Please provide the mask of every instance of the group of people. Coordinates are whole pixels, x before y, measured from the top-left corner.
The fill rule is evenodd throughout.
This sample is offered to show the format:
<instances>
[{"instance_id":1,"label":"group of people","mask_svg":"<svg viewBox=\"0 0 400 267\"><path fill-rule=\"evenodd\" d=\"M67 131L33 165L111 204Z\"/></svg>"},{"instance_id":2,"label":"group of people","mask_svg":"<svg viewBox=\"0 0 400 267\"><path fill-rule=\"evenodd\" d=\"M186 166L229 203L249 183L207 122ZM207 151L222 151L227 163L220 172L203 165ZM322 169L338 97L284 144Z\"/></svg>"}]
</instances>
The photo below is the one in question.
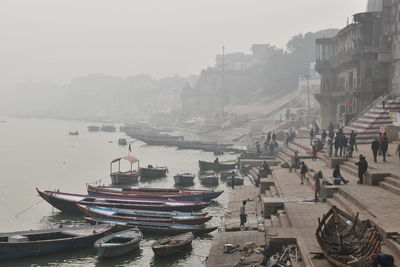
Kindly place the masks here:
<instances>
[{"instance_id":1,"label":"group of people","mask_svg":"<svg viewBox=\"0 0 400 267\"><path fill-rule=\"evenodd\" d=\"M376 164L378 154L382 156L383 158L383 162L386 162L386 155L388 151L389 143L386 133L385 131L383 134L381 132L378 137L373 140L371 144L371 148L373 155L374 161Z\"/></svg>"},{"instance_id":2,"label":"group of people","mask_svg":"<svg viewBox=\"0 0 400 267\"><path fill-rule=\"evenodd\" d=\"M269 132L265 138L265 140L263 144L263 150L261 147L260 141L256 141L256 145L255 143L256 149L256 154L258 158L259 156L260 158L261 154L268 155L273 155L275 150L276 150L279 145L277 141L277 136L275 132ZM264 137L263 138L261 141L263 141Z\"/></svg>"},{"instance_id":3,"label":"group of people","mask_svg":"<svg viewBox=\"0 0 400 267\"><path fill-rule=\"evenodd\" d=\"M340 128L335 135L333 129L330 130L328 135L329 137L327 142L328 146L328 154L330 158L334 153L334 157L353 157L353 153L354 151L358 151L357 142L357 134L352 130L348 138L343 132L343 128Z\"/></svg>"}]
</instances>

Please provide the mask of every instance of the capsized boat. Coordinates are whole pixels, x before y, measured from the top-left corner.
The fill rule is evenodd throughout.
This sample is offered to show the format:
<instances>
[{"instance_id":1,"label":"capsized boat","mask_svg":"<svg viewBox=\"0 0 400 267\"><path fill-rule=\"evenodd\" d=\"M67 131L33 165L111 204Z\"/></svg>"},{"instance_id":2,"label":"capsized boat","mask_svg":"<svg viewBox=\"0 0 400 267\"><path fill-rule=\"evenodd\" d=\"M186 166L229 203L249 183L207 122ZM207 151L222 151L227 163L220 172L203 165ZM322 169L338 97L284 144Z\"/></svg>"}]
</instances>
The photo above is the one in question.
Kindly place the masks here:
<instances>
[{"instance_id":1,"label":"capsized boat","mask_svg":"<svg viewBox=\"0 0 400 267\"><path fill-rule=\"evenodd\" d=\"M172 223L147 222L131 220L121 220L105 218L85 217L83 218L90 223L95 224L109 224L114 225L118 228L125 229L129 229L135 227L139 228L143 233L153 235L174 235L188 232L192 232L195 234L203 234L211 232L217 229L217 227L208 227L204 225L187 225Z\"/></svg>"},{"instance_id":2,"label":"capsized boat","mask_svg":"<svg viewBox=\"0 0 400 267\"><path fill-rule=\"evenodd\" d=\"M192 241L194 237L193 233L189 232L190 233L186 233L179 235L162 239L152 244L152 249L155 255L163 257L177 254L186 252L190 250L191 248Z\"/></svg>"},{"instance_id":3,"label":"capsized boat","mask_svg":"<svg viewBox=\"0 0 400 267\"><path fill-rule=\"evenodd\" d=\"M182 211L187 212L200 210L208 206L210 202L197 202L156 199L136 198L126 198L94 196L65 193L54 191L48 191L50 190L43 191L36 189L40 196L53 206L61 211L68 213L82 214L81 210L77 206L76 204L89 205L94 205L104 207L150 210L165 211Z\"/></svg>"},{"instance_id":4,"label":"capsized boat","mask_svg":"<svg viewBox=\"0 0 400 267\"><path fill-rule=\"evenodd\" d=\"M170 189L166 188L139 188L127 187L99 186L87 185L87 190L89 195L108 196L130 197L139 198L141 197L159 199L177 199L181 200L194 201L198 200L207 202L220 196L224 192L222 191L181 188L177 189L173 188Z\"/></svg>"},{"instance_id":5,"label":"capsized boat","mask_svg":"<svg viewBox=\"0 0 400 267\"><path fill-rule=\"evenodd\" d=\"M195 174L189 173L181 173L183 174L178 174L173 177L174 179L175 185L189 185L193 184L194 178L195 178Z\"/></svg>"},{"instance_id":6,"label":"capsized boat","mask_svg":"<svg viewBox=\"0 0 400 267\"><path fill-rule=\"evenodd\" d=\"M111 232L113 227L109 225L97 225L93 226L65 227L53 229L24 231L5 233L0 233L0 260L5 260L33 256L56 253L81 248L92 246L96 240Z\"/></svg>"},{"instance_id":7,"label":"capsized boat","mask_svg":"<svg viewBox=\"0 0 400 267\"><path fill-rule=\"evenodd\" d=\"M154 167L151 165L146 166L148 167L142 167L139 169L140 173L140 178L143 179L151 179L164 177L167 175L168 171L167 167Z\"/></svg>"},{"instance_id":8,"label":"capsized boat","mask_svg":"<svg viewBox=\"0 0 400 267\"><path fill-rule=\"evenodd\" d=\"M133 163L137 163L139 169L139 161L140 160L135 157L131 156L123 156L125 157L118 158L111 161L110 166L110 175L112 182L112 184L117 185L122 185L136 183L138 182L139 175L139 171L133 169ZM130 170L126 171L121 171L120 168L120 162L122 159L128 161L130 164ZM114 163L118 163L118 171L113 171L112 167Z\"/></svg>"},{"instance_id":9,"label":"capsized boat","mask_svg":"<svg viewBox=\"0 0 400 267\"><path fill-rule=\"evenodd\" d=\"M208 162L199 160L199 167L201 171L206 171L210 170L218 172L226 170L236 169L236 161L222 161L217 163L215 162Z\"/></svg>"},{"instance_id":10,"label":"capsized boat","mask_svg":"<svg viewBox=\"0 0 400 267\"><path fill-rule=\"evenodd\" d=\"M101 238L95 242L94 246L97 251L97 255L101 258L108 258L115 257L127 254L139 248L140 242L144 236L139 229L135 228L130 229L111 234Z\"/></svg>"},{"instance_id":11,"label":"capsized boat","mask_svg":"<svg viewBox=\"0 0 400 267\"><path fill-rule=\"evenodd\" d=\"M209 185L218 185L219 183L219 179L215 172L213 171L205 171L201 176L200 174L199 179L202 184Z\"/></svg>"},{"instance_id":12,"label":"capsized boat","mask_svg":"<svg viewBox=\"0 0 400 267\"><path fill-rule=\"evenodd\" d=\"M77 204L78 207L85 215L93 217L109 218L121 220L134 220L139 221L158 222L175 223L182 224L197 225L205 223L210 220L213 216L199 215L193 215L189 213L174 213L161 215L148 212L144 213L139 211L134 211L126 209L108 208L93 206L86 206Z\"/></svg>"},{"instance_id":13,"label":"capsized boat","mask_svg":"<svg viewBox=\"0 0 400 267\"><path fill-rule=\"evenodd\" d=\"M369 220L362 221L358 219L358 213L354 218L350 215L339 209L334 205L322 219L323 220L318 219L319 223L316 233L316 238L326 258L332 265L340 267L355 266L372 266L372 262L370 258L371 253L381 253L381 238L380 233L375 225Z\"/></svg>"}]
</instances>

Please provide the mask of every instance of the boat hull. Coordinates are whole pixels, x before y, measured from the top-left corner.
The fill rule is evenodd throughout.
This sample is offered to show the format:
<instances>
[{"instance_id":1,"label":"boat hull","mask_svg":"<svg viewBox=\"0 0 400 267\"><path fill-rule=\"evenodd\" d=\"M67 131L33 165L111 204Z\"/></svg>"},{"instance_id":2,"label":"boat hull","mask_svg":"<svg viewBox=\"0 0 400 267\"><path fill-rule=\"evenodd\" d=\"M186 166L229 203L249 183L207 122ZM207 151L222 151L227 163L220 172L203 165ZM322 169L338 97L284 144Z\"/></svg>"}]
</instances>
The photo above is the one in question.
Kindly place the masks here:
<instances>
[{"instance_id":1,"label":"boat hull","mask_svg":"<svg viewBox=\"0 0 400 267\"><path fill-rule=\"evenodd\" d=\"M82 214L82 211L78 208L76 204L87 205L94 205L104 207L118 208L131 209L144 210L167 211L175 211L188 212L201 210L210 204L207 202L186 202L181 205L169 205L170 201L165 202L161 201L148 202L140 204L142 199L115 198L103 197L98 198L102 201L96 201L97 197L95 196L88 196L84 199L90 199L90 201L86 200L78 200L64 199L59 197L55 194L50 193L37 190L40 196L46 200L50 204L56 208L63 212L75 214ZM136 201L140 201L137 203L128 203L133 200Z\"/></svg>"},{"instance_id":2,"label":"boat hull","mask_svg":"<svg viewBox=\"0 0 400 267\"><path fill-rule=\"evenodd\" d=\"M195 176L188 176L180 175L176 175L172 178L174 178L175 185L190 185L194 184L194 180Z\"/></svg>"},{"instance_id":3,"label":"boat hull","mask_svg":"<svg viewBox=\"0 0 400 267\"><path fill-rule=\"evenodd\" d=\"M111 179L113 185L127 185L131 184L138 183L139 177L140 176L138 172L121 172L119 173L113 173L110 175Z\"/></svg>"},{"instance_id":4,"label":"boat hull","mask_svg":"<svg viewBox=\"0 0 400 267\"><path fill-rule=\"evenodd\" d=\"M161 178L166 176L167 170L166 168L140 168L140 178L143 179L150 179Z\"/></svg>"},{"instance_id":5,"label":"boat hull","mask_svg":"<svg viewBox=\"0 0 400 267\"><path fill-rule=\"evenodd\" d=\"M142 240L143 236L139 229L131 229L125 231L114 233L104 237L96 241L94 245L97 251L97 255L101 258L111 258L116 257L130 253L138 249L140 245L140 241Z\"/></svg>"},{"instance_id":6,"label":"boat hull","mask_svg":"<svg viewBox=\"0 0 400 267\"><path fill-rule=\"evenodd\" d=\"M22 242L18 243L0 242L0 260L5 260L12 259L56 253L80 248L89 247L93 245L95 241L106 234L111 232L112 227L105 228L104 226L90 227L76 227L75 229L81 228L84 229L90 229L91 235L72 237L55 239L51 240L45 240ZM63 230L67 231L73 228L59 228L59 229L31 231L0 234L0 240L10 235L17 235L21 236L28 235L33 233L38 234L49 234L57 232L62 233ZM93 232L97 227L97 232Z\"/></svg>"},{"instance_id":7,"label":"boat hull","mask_svg":"<svg viewBox=\"0 0 400 267\"><path fill-rule=\"evenodd\" d=\"M214 171L223 171L228 170L235 169L236 165L236 163L235 162L225 163L218 163L202 161L199 161L199 167L201 171L213 170Z\"/></svg>"},{"instance_id":8,"label":"boat hull","mask_svg":"<svg viewBox=\"0 0 400 267\"><path fill-rule=\"evenodd\" d=\"M190 250L191 250L192 246L193 234L191 233L181 234L183 235L174 236L169 238L163 239L157 242L156 242L152 245L152 249L155 255L161 257L165 257L177 254L184 253ZM168 243L173 240L180 240L181 242L179 243L166 245L166 243Z\"/></svg>"},{"instance_id":9,"label":"boat hull","mask_svg":"<svg viewBox=\"0 0 400 267\"><path fill-rule=\"evenodd\" d=\"M90 223L95 224L99 224L103 223L108 224L112 224L119 229L130 229L134 227L140 229L142 233L149 235L175 235L189 232L193 232L195 234L204 234L209 233L217 229L217 227L209 227L194 225L184 225L164 223L147 223L132 221L126 221L110 219L97 218L87 217L83 218Z\"/></svg>"}]
</instances>

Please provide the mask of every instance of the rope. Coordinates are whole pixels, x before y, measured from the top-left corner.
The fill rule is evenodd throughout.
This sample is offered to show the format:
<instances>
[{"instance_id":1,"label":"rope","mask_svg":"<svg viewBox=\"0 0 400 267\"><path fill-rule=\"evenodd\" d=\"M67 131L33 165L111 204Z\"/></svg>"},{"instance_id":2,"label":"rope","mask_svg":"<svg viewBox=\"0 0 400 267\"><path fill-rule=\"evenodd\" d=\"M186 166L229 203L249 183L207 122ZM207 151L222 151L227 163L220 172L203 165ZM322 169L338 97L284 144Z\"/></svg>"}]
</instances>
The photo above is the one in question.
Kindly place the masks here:
<instances>
[{"instance_id":1,"label":"rope","mask_svg":"<svg viewBox=\"0 0 400 267\"><path fill-rule=\"evenodd\" d=\"M16 214L15 217L17 217L23 213L29 210L34 207L38 204L44 200L43 198L41 199L40 200L29 207Z\"/></svg>"}]
</instances>

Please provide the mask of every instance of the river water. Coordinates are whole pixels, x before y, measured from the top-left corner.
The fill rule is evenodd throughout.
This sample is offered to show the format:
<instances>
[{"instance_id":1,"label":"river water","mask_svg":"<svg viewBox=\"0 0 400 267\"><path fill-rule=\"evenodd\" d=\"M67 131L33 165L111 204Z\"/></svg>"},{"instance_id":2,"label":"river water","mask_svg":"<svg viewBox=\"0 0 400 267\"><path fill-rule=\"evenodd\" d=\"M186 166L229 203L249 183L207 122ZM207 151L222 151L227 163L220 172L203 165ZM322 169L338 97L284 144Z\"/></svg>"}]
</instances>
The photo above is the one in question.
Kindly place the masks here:
<instances>
[{"instance_id":1,"label":"river water","mask_svg":"<svg viewBox=\"0 0 400 267\"><path fill-rule=\"evenodd\" d=\"M0 225L0 232L4 232L55 227L61 223L65 226L70 225L77 225L86 223L80 218L63 214L54 209L37 195L35 188L46 189L58 189L65 192L86 193L84 184L101 179L103 184L109 184L109 163L112 159L123 156L128 154L128 148L119 146L117 142L118 138L125 137L123 133L88 132L86 127L92 123L80 121L69 121L32 118L28 119L16 118L6 118L7 123L0 123L0 212L1 216ZM0 263L1 266L30 266L34 265L43 266L201 266L209 250L214 233L196 238L193 243L193 250L186 254L162 260L155 258L150 246L158 237L146 237L141 243L140 251L120 258L105 261L97 259L94 248L5 262ZM174 182L172 176L178 172L198 172L198 160L212 160L216 157L211 153L193 150L179 150L170 147L148 146L138 140L132 140L132 150L130 154L139 158L142 166L149 164L169 167L169 176L149 183L138 183L144 187L174 187ZM205 210L214 216L209 225L220 225L231 189L221 182L215 189L226 191ZM79 130L80 136L70 136L67 132ZM220 159L234 159L236 155L222 155ZM204 188L196 178L194 188ZM129 168L128 164L121 163L121 168Z\"/></svg>"}]
</instances>

